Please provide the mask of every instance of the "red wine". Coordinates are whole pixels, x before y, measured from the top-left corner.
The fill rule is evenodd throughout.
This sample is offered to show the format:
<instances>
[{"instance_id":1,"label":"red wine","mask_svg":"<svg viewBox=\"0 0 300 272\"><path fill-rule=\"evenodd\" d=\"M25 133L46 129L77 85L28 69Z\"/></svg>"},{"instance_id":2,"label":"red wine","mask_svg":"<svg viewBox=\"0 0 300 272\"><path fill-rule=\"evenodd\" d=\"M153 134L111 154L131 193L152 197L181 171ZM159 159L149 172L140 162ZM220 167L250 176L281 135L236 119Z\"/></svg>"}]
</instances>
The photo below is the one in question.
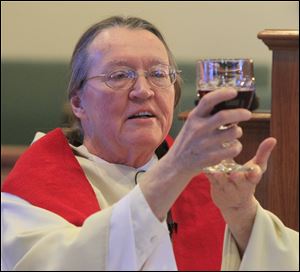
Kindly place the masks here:
<instances>
[{"instance_id":1,"label":"red wine","mask_svg":"<svg viewBox=\"0 0 300 272\"><path fill-rule=\"evenodd\" d=\"M255 93L253 90L244 90L242 91L238 91L237 95L234 99L222 102L215 106L211 113L212 114L214 114L222 110L229 109L244 108L249 109L252 103L253 98ZM212 91L206 90L198 90L198 95L199 101L205 95Z\"/></svg>"}]
</instances>

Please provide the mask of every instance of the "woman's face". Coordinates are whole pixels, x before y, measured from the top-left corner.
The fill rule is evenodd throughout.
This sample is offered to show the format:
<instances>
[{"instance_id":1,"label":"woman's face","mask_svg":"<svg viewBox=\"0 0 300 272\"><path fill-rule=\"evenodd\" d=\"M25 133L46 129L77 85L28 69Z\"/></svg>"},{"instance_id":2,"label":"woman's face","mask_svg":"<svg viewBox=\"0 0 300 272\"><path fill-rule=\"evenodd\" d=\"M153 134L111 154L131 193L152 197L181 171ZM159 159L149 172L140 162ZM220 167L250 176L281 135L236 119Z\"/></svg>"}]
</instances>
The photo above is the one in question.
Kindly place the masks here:
<instances>
[{"instance_id":1,"label":"woman's face","mask_svg":"<svg viewBox=\"0 0 300 272\"><path fill-rule=\"evenodd\" d=\"M84 133L84 143L90 152L110 162L126 164L137 167L146 163L169 132L172 122L175 92L174 85L164 89L152 86L144 76L139 76L133 87L125 90L114 90L110 88L99 78L86 81L84 88L78 95L71 100L75 115L80 118ZM128 67L137 71L145 71L157 64L170 64L167 51L162 42L151 32L144 30L132 30L122 27L114 27L101 32L93 41L88 48L91 64L88 74L88 78L107 73L120 67Z\"/></svg>"}]
</instances>

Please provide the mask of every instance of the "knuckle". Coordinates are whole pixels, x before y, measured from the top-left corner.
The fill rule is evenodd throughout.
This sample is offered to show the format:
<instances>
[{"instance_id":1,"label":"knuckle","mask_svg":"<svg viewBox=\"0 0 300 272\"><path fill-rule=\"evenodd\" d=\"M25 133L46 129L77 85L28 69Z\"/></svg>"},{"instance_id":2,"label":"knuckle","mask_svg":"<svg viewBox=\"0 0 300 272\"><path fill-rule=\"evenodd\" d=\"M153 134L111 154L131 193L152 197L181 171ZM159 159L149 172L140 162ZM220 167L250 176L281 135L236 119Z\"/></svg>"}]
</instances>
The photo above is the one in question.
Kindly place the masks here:
<instances>
[{"instance_id":1,"label":"knuckle","mask_svg":"<svg viewBox=\"0 0 300 272\"><path fill-rule=\"evenodd\" d=\"M242 150L242 144L238 141L236 141L236 144L234 146L236 154L237 156Z\"/></svg>"},{"instance_id":2,"label":"knuckle","mask_svg":"<svg viewBox=\"0 0 300 272\"><path fill-rule=\"evenodd\" d=\"M238 133L238 138L242 137L243 133L243 131L241 127L237 127Z\"/></svg>"},{"instance_id":3,"label":"knuckle","mask_svg":"<svg viewBox=\"0 0 300 272\"><path fill-rule=\"evenodd\" d=\"M222 122L226 121L227 117L227 115L226 111L222 111L218 112L215 116L218 122L219 121L220 123L224 123Z\"/></svg>"},{"instance_id":4,"label":"knuckle","mask_svg":"<svg viewBox=\"0 0 300 272\"><path fill-rule=\"evenodd\" d=\"M205 96L201 98L199 105L199 107L202 107L200 108L205 109L205 111L210 108L213 108L212 102L208 95L205 95Z\"/></svg>"},{"instance_id":5,"label":"knuckle","mask_svg":"<svg viewBox=\"0 0 300 272\"><path fill-rule=\"evenodd\" d=\"M229 141L240 138L242 137L243 133L242 129L239 127L234 127L230 128L224 131L224 135L227 135L225 136L227 140L228 141Z\"/></svg>"},{"instance_id":6,"label":"knuckle","mask_svg":"<svg viewBox=\"0 0 300 272\"><path fill-rule=\"evenodd\" d=\"M242 128L237 126L237 127L234 128L234 135L232 135L236 138L238 138L242 137L243 133L243 132Z\"/></svg>"},{"instance_id":7,"label":"knuckle","mask_svg":"<svg viewBox=\"0 0 300 272\"><path fill-rule=\"evenodd\" d=\"M234 157L238 155L242 150L242 144L238 141L236 140L232 146L230 148L230 152L232 157Z\"/></svg>"},{"instance_id":8,"label":"knuckle","mask_svg":"<svg viewBox=\"0 0 300 272\"><path fill-rule=\"evenodd\" d=\"M209 95L205 95L201 98L200 102L201 106L208 105L212 102L211 101Z\"/></svg>"}]
</instances>

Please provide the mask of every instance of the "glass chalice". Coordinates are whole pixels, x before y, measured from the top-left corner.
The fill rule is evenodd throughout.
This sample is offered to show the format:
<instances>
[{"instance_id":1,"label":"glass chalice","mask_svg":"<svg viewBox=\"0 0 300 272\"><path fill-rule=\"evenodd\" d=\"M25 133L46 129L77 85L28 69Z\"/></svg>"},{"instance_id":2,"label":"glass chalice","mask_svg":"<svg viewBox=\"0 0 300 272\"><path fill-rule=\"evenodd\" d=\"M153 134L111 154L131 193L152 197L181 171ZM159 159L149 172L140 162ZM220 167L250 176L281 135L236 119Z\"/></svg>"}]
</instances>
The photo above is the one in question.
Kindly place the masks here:
<instances>
[{"instance_id":1,"label":"glass chalice","mask_svg":"<svg viewBox=\"0 0 300 272\"><path fill-rule=\"evenodd\" d=\"M222 87L230 87L236 88L238 92L237 96L231 100L222 102L214 107L211 114L214 114L221 110L240 108L250 109L251 104L255 94L255 81L253 67L253 61L250 59L204 59L197 61L196 67L196 75L197 95L199 100L208 93ZM203 169L203 172L208 173L213 173L220 172L227 173L239 171L250 171L249 167L237 164L233 159L226 159L216 165L207 167ZM218 129L227 129L234 124L229 124ZM233 143L223 143L224 148Z\"/></svg>"}]
</instances>

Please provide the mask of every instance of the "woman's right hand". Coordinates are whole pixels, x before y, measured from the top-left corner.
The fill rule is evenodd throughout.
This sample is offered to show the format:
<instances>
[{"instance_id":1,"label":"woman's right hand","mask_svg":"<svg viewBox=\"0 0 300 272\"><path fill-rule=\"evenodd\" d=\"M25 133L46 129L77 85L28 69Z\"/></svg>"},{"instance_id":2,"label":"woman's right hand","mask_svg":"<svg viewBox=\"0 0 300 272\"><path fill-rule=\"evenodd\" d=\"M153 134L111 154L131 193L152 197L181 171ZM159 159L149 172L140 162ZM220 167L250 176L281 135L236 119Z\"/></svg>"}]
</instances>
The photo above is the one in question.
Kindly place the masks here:
<instances>
[{"instance_id":1,"label":"woman's right hand","mask_svg":"<svg viewBox=\"0 0 300 272\"><path fill-rule=\"evenodd\" d=\"M233 99L237 94L236 90L232 88L221 88L221 89L208 93L200 100L198 104L190 113L183 127L177 137L172 147L167 154L174 159L173 163L175 164L177 169L181 171L188 172L192 175L197 174L205 167L217 164L223 159L236 157L242 151L242 145L237 139L242 136L242 129L236 125L224 130L219 129L220 126L228 124L234 124L251 119L251 112L245 109L238 109L224 110L210 116L210 114L215 105L219 104L220 102ZM227 142L233 143L224 148L223 143Z\"/></svg>"},{"instance_id":2,"label":"woman's right hand","mask_svg":"<svg viewBox=\"0 0 300 272\"><path fill-rule=\"evenodd\" d=\"M220 126L245 121L251 118L251 112L243 109L238 109L221 111L213 115L209 115L215 105L223 101L233 99L238 93L232 88L225 91L223 89L217 90L205 95L200 101L196 108L190 113L183 127L172 146L165 156L159 160L156 166L152 168L143 175L139 184L142 191L150 207L159 220L163 220L174 202L192 177L196 175L205 167L219 163L222 159L234 157L239 154L242 148L240 143L236 139L242 136L242 129L235 125L228 129L224 130L219 129ZM225 142L236 142L225 149L222 145Z\"/></svg>"}]
</instances>

